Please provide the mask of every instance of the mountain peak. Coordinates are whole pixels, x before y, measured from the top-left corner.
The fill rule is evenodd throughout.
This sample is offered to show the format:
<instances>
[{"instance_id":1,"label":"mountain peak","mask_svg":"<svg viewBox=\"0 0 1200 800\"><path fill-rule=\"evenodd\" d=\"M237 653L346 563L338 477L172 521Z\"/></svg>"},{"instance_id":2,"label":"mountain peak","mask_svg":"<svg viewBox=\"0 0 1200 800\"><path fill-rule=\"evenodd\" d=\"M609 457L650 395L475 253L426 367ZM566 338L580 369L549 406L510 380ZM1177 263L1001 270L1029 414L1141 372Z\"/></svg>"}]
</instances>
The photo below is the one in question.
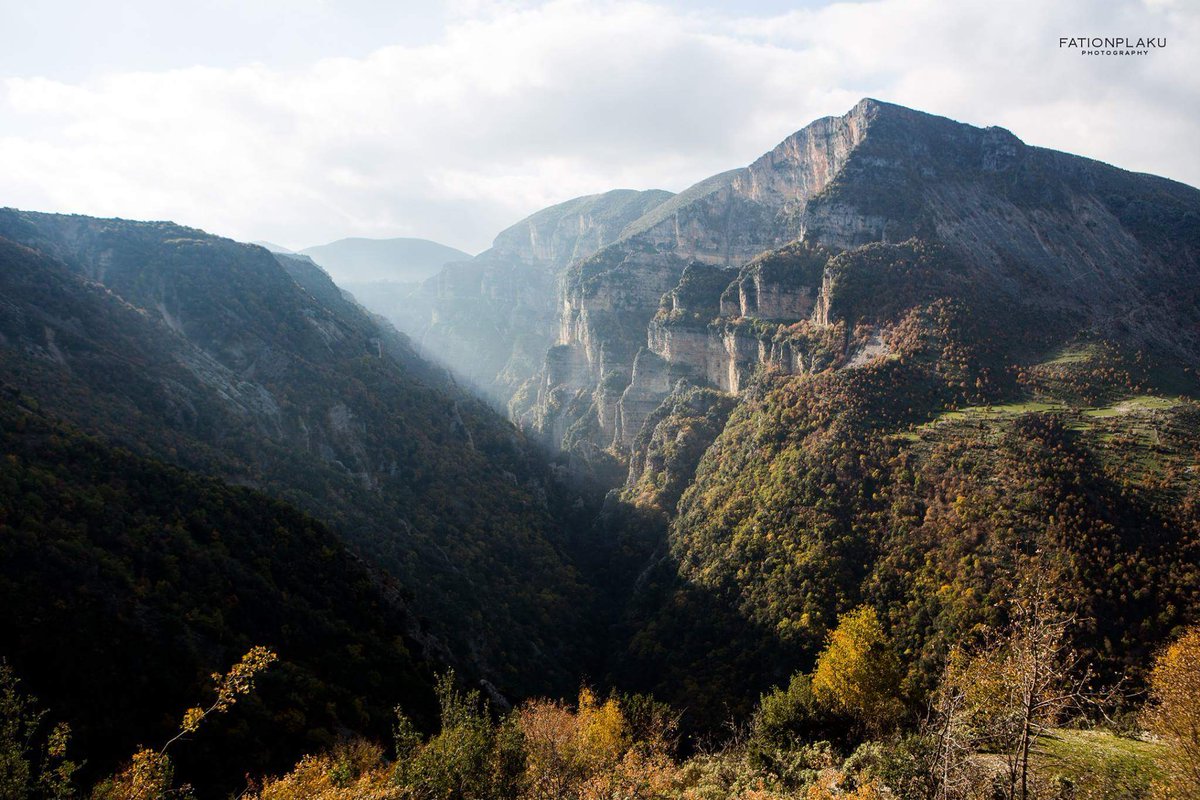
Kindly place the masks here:
<instances>
[{"instance_id":1,"label":"mountain peak","mask_svg":"<svg viewBox=\"0 0 1200 800\"><path fill-rule=\"evenodd\" d=\"M255 240L248 243L262 247L273 253L289 255L295 253L295 251L281 245L276 244L272 242L264 240Z\"/></svg>"},{"instance_id":2,"label":"mountain peak","mask_svg":"<svg viewBox=\"0 0 1200 800\"><path fill-rule=\"evenodd\" d=\"M403 237L380 239L352 237L300 250L299 254L309 256L340 282L355 283L385 281L419 281L431 276L446 263L471 259L469 253L426 239Z\"/></svg>"},{"instance_id":3,"label":"mountain peak","mask_svg":"<svg viewBox=\"0 0 1200 800\"><path fill-rule=\"evenodd\" d=\"M911 108L900 104L869 97L864 97L855 104L844 116L874 117L883 114L895 114L937 119L948 119L948 118Z\"/></svg>"}]
</instances>

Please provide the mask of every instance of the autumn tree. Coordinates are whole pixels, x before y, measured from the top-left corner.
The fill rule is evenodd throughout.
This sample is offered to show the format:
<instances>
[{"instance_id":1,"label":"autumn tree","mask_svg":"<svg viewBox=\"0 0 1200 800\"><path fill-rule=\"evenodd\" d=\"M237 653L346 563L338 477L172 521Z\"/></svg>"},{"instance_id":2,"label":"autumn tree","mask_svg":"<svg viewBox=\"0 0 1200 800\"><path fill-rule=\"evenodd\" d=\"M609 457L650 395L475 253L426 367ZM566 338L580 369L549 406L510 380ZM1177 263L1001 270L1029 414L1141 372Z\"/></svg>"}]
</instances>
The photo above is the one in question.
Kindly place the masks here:
<instances>
[{"instance_id":1,"label":"autumn tree","mask_svg":"<svg viewBox=\"0 0 1200 800\"><path fill-rule=\"evenodd\" d=\"M679 770L671 756L678 721L670 711L646 697L629 697L623 702L614 697L601 701L586 687L580 690L576 709L551 701L526 702L514 715L526 750L521 796L522 800L603 800L626 797L647 800L674 797Z\"/></svg>"},{"instance_id":2,"label":"autumn tree","mask_svg":"<svg viewBox=\"0 0 1200 800\"><path fill-rule=\"evenodd\" d=\"M581 796L585 784L601 773L615 769L630 745L628 726L617 701L611 698L601 704L590 689L585 688L580 691L577 709L573 711L561 704L545 701L526 704L518 713L518 724L524 739L526 754L523 796L535 800Z\"/></svg>"},{"instance_id":3,"label":"autumn tree","mask_svg":"<svg viewBox=\"0 0 1200 800\"><path fill-rule=\"evenodd\" d=\"M392 779L392 766L384 757L382 747L360 740L339 745L327 754L305 756L290 773L282 777L265 780L255 800L394 800L402 796L403 787L398 787Z\"/></svg>"},{"instance_id":4,"label":"autumn tree","mask_svg":"<svg viewBox=\"0 0 1200 800\"><path fill-rule=\"evenodd\" d=\"M129 764L115 775L104 781L93 790L92 800L162 800L191 797L191 787L174 787L174 768L167 752L172 745L196 732L205 720L215 715L227 712L241 697L253 691L257 677L277 660L277 655L266 647L255 646L225 673L212 673L214 701L206 707L192 707L184 713L178 733L157 750L144 747L135 752Z\"/></svg>"},{"instance_id":5,"label":"autumn tree","mask_svg":"<svg viewBox=\"0 0 1200 800\"><path fill-rule=\"evenodd\" d=\"M825 648L819 656L811 685L817 701L828 708L850 715L874 734L888 729L897 721L903 710L899 697L900 675L899 663L889 647L889 642L873 608L862 606L840 617L837 628L830 634Z\"/></svg>"},{"instance_id":6,"label":"autumn tree","mask_svg":"<svg viewBox=\"0 0 1200 800\"><path fill-rule=\"evenodd\" d=\"M1091 688L1092 670L1071 644L1069 634L1078 621L1075 615L1059 608L1043 582L1036 577L1019 588L1011 602L1009 626L972 650L956 649L951 653L943 680L935 696L933 717L927 729L936 740L931 771L937 786L936 798L972 797L980 778L974 771L972 752L987 750L1004 754L1006 766L999 792L1009 800L1026 800L1031 796L1030 757L1035 740L1064 719L1067 712L1082 712L1087 705L1102 704L1107 697Z\"/></svg>"},{"instance_id":7,"label":"autumn tree","mask_svg":"<svg viewBox=\"0 0 1200 800\"><path fill-rule=\"evenodd\" d=\"M1167 744L1169 754L1163 764L1168 784L1160 787L1162 796L1169 798L1200 798L1200 626L1193 626L1157 656L1150 677L1150 701L1144 715L1147 726Z\"/></svg>"}]
</instances>

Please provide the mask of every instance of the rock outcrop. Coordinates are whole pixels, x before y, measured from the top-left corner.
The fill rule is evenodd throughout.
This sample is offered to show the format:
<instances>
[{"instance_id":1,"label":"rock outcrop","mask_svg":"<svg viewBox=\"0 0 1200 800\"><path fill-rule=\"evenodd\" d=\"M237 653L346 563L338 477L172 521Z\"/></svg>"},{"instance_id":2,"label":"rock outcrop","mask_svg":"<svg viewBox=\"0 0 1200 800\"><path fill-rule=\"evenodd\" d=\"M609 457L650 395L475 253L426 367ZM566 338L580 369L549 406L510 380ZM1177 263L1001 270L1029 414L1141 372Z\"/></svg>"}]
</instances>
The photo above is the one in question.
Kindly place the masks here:
<instances>
[{"instance_id":1,"label":"rock outcrop","mask_svg":"<svg viewBox=\"0 0 1200 800\"><path fill-rule=\"evenodd\" d=\"M583 362L592 386L580 388L575 402L524 413L524 418L552 422L543 432L573 427L594 429L597 444L621 453L633 440L642 409L654 404L649 383L635 381L635 358L646 347L669 365L669 371L738 393L758 369L800 372L848 362L856 366L888 352L878 327L852 336L854 324L865 321L863 296L888 307L886 292L990 295L986 302L1014 302L1102 329L1127 325L1113 309L1136 306L1144 319L1139 336L1157 338L1169 348L1180 344L1153 331L1195 313L1174 297L1165 298L1172 308L1159 311L1151 297L1177 278L1180 265L1193 270L1198 255L1180 242L1180 233L1195 234L1196 190L1163 179L1129 173L1086 159L1027 146L1002 128L982 129L878 101L864 99L843 117L817 120L747 167L712 177L662 203L626 228L619 240L568 268L560 290L557 346L576 350L574 381ZM873 242L900 243L913 238L946 247L945 270L919 285L896 273L884 281L872 277L873 257L837 259ZM631 387L637 404L614 415L607 410L617 384ZM556 419L562 413L582 413L595 419ZM554 395L541 374L542 396Z\"/></svg>"},{"instance_id":2,"label":"rock outcrop","mask_svg":"<svg viewBox=\"0 0 1200 800\"><path fill-rule=\"evenodd\" d=\"M554 345L559 335L558 289L562 271L572 261L585 258L616 239L631 222L671 196L669 192L620 190L577 198L537 212L498 234L491 248L473 259L446 264L436 276L408 289L388 305L385 315L416 341L424 353L445 364L500 405L507 404L516 390L544 367L547 350Z\"/></svg>"},{"instance_id":3,"label":"rock outcrop","mask_svg":"<svg viewBox=\"0 0 1200 800\"><path fill-rule=\"evenodd\" d=\"M690 263L729 270L803 235L806 205L832 181L860 142L878 111L879 104L866 100L844 117L821 119L804 128L747 167L711 177L660 204L624 229L620 240L568 268L561 292L559 344L579 349L594 381L633 383L633 360L644 345L670 361L682 352L681 362L717 386L736 392L757 355L770 347L730 330L712 339L707 332L678 325L650 327L656 320L662 296L676 288ZM747 274L736 293L738 317L782 316L794 322L813 300L814 288L764 280L760 274ZM600 404L593 407L601 444L623 450L637 433L629 427L639 419L635 411L608 419ZM711 320L721 312L722 295L733 276L721 283L720 273L706 273L705 280L718 282L708 299L711 309L685 308L690 299L676 291L671 312L696 322L696 315L712 311ZM529 416L547 421L552 415L545 409ZM559 412L580 407L582 403L561 406ZM651 402L642 395L639 405Z\"/></svg>"},{"instance_id":4,"label":"rock outcrop","mask_svg":"<svg viewBox=\"0 0 1200 800\"><path fill-rule=\"evenodd\" d=\"M577 260L586 258L619 238L630 224L673 196L670 192L659 190L613 190L602 194L579 197L539 211L498 234L489 253L490 257L512 259L529 263L540 263L556 271Z\"/></svg>"},{"instance_id":5,"label":"rock outcrop","mask_svg":"<svg viewBox=\"0 0 1200 800\"><path fill-rule=\"evenodd\" d=\"M672 197L664 192L616 192L570 201L540 212L500 234L492 249L469 262L449 266L410 298L416 317L397 321L431 353L508 405L511 417L555 446L569 445L624 458L644 422L680 378L737 394L761 371L799 373L843 365L856 367L887 354L887 311L917 297L967 296L984 303L1016 303L1033 315L1102 331L1136 327L1136 336L1191 353L1197 333L1164 334L1197 314L1195 291L1179 291L1179 269L1195 269L1196 190L1167 180L1129 173L1086 159L1027 146L1006 130L970 126L868 98L840 117L817 119L747 167L720 173ZM936 246L939 254L869 249L878 243L898 245L909 240Z\"/></svg>"}]
</instances>

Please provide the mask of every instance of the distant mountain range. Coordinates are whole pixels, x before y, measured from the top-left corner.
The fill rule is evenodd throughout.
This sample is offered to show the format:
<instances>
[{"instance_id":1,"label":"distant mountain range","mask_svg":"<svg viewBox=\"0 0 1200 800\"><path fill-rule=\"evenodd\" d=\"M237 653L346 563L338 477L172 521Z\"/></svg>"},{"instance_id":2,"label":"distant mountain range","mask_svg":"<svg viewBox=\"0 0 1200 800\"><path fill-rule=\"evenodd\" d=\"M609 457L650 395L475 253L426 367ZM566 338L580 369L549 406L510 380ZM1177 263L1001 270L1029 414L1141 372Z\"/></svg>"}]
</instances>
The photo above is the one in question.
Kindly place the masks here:
<instances>
[{"instance_id":1,"label":"distant mountain range","mask_svg":"<svg viewBox=\"0 0 1200 800\"><path fill-rule=\"evenodd\" d=\"M268 241L260 240L250 242L250 243L263 247L273 253L290 255L295 253L295 251Z\"/></svg>"},{"instance_id":2,"label":"distant mountain range","mask_svg":"<svg viewBox=\"0 0 1200 800\"><path fill-rule=\"evenodd\" d=\"M411 238L371 239L367 238L346 238L326 244L309 247L295 252L308 256L321 266L341 285L362 284L381 282L415 282L430 277L447 263L468 260L472 257L463 251L425 239ZM260 243L274 252L293 252L265 243Z\"/></svg>"}]
</instances>

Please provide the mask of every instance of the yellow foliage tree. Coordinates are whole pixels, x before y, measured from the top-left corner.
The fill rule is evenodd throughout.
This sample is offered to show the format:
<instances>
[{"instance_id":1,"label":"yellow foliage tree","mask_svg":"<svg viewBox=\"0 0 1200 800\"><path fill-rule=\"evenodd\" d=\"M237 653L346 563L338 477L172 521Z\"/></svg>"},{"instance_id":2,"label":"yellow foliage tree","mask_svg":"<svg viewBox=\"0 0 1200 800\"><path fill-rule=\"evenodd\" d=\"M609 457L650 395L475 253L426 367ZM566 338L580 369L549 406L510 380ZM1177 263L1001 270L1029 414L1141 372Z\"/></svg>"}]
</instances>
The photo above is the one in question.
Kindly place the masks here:
<instances>
[{"instance_id":1,"label":"yellow foliage tree","mask_svg":"<svg viewBox=\"0 0 1200 800\"><path fill-rule=\"evenodd\" d=\"M174 788L174 770L170 760L165 754L141 747L133 756L129 764L115 775L99 784L92 792L92 800L164 800L168 798L190 798L192 794L189 786Z\"/></svg>"},{"instance_id":2,"label":"yellow foliage tree","mask_svg":"<svg viewBox=\"0 0 1200 800\"><path fill-rule=\"evenodd\" d=\"M1150 702L1144 717L1148 727L1165 741L1169 749L1169 757L1164 759L1163 770L1167 778L1165 785L1156 787L1163 798L1200 798L1200 626L1194 626L1169 646L1156 658L1150 677Z\"/></svg>"},{"instance_id":3,"label":"yellow foliage tree","mask_svg":"<svg viewBox=\"0 0 1200 800\"><path fill-rule=\"evenodd\" d=\"M338 747L332 752L324 755L304 757L290 774L280 778L266 780L255 800L392 800L403 796L403 789L393 783L392 776L392 765L386 760L380 747L363 741L356 741Z\"/></svg>"},{"instance_id":4,"label":"yellow foliage tree","mask_svg":"<svg viewBox=\"0 0 1200 800\"><path fill-rule=\"evenodd\" d=\"M604 768L616 763L629 745L629 735L625 719L617 701L611 698L601 704L590 689L584 687L579 693L577 714L578 740L576 744L577 756L586 771L593 771Z\"/></svg>"},{"instance_id":5,"label":"yellow foliage tree","mask_svg":"<svg viewBox=\"0 0 1200 800\"><path fill-rule=\"evenodd\" d=\"M162 751L166 750L171 744L198 729L203 720L212 715L225 712L234 704L239 696L245 695L253 690L256 676L274 663L278 657L274 652L263 646L254 646L225 674L213 673L212 678L216 695L213 703L208 708L192 707L184 713L179 733L163 746Z\"/></svg>"},{"instance_id":6,"label":"yellow foliage tree","mask_svg":"<svg viewBox=\"0 0 1200 800\"><path fill-rule=\"evenodd\" d=\"M636 782L635 772L651 768L647 763L638 763L635 756L624 762L631 743L628 726L617 700L611 699L600 704L591 689L583 688L579 695L577 710L573 712L561 704L547 701L536 701L525 704L518 713L518 722L526 753L523 796L529 800L544 800L600 796L602 786L611 779L619 783L625 780L619 775L623 764L630 769L629 780Z\"/></svg>"},{"instance_id":7,"label":"yellow foliage tree","mask_svg":"<svg viewBox=\"0 0 1200 800\"><path fill-rule=\"evenodd\" d=\"M581 779L576 770L572 745L575 729L574 715L562 704L546 701L531 701L522 705L518 712L518 725L525 748L525 766L522 778L522 797L531 800L551 800L551 798L566 797Z\"/></svg>"},{"instance_id":8,"label":"yellow foliage tree","mask_svg":"<svg viewBox=\"0 0 1200 800\"><path fill-rule=\"evenodd\" d=\"M812 689L818 702L827 707L850 715L877 733L891 726L902 712L899 696L900 671L898 662L888 646L888 640L873 608L862 606L840 617L838 626L830 635L826 646L819 657L812 681Z\"/></svg>"},{"instance_id":9,"label":"yellow foliage tree","mask_svg":"<svg viewBox=\"0 0 1200 800\"><path fill-rule=\"evenodd\" d=\"M191 797L190 786L175 788L173 766L166 752L170 746L187 735L196 732L205 718L227 711L241 696L253 691L256 676L274 663L279 657L267 647L255 646L224 674L213 673L215 700L208 708L191 708L184 713L179 732L158 751L143 747L135 753L127 766L115 775L103 781L93 790L92 800L160 800Z\"/></svg>"},{"instance_id":10,"label":"yellow foliage tree","mask_svg":"<svg viewBox=\"0 0 1200 800\"><path fill-rule=\"evenodd\" d=\"M886 792L874 781L869 781L858 785L849 790L845 785L847 776L839 770L832 768L827 768L819 773L816 780L808 788L803 800L884 800L892 795Z\"/></svg>"}]
</instances>

